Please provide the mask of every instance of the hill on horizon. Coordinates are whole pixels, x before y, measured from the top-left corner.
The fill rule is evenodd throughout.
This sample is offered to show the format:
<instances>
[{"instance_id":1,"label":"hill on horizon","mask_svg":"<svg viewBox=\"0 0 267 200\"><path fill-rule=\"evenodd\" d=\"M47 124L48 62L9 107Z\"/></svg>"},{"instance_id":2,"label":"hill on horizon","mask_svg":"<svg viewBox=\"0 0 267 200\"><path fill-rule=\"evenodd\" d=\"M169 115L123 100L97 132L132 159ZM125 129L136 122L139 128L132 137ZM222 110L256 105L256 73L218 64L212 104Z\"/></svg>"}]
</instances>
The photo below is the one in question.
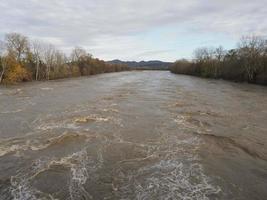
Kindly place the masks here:
<instances>
[{"instance_id":1,"label":"hill on horizon","mask_svg":"<svg viewBox=\"0 0 267 200\"><path fill-rule=\"evenodd\" d=\"M156 69L163 70L168 70L169 68L173 63L171 62L165 62L157 60L143 61L138 62L136 61L122 61L118 59L114 59L116 60L107 61L107 63L114 64L121 64L126 65L131 68L140 69L153 69L158 70Z\"/></svg>"}]
</instances>

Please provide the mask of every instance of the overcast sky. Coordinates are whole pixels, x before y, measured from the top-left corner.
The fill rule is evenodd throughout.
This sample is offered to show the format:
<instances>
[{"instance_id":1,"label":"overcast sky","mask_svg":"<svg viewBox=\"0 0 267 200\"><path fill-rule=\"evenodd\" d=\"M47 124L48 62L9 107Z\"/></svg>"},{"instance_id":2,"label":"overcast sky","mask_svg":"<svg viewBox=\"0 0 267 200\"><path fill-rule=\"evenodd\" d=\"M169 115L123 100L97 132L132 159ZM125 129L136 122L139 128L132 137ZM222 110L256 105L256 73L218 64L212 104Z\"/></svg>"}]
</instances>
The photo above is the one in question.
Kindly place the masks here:
<instances>
[{"instance_id":1,"label":"overcast sky","mask_svg":"<svg viewBox=\"0 0 267 200\"><path fill-rule=\"evenodd\" d=\"M145 60L156 59L168 61L174 61L182 57L190 58L194 49L203 46L213 46L222 45L228 49L234 47L239 38L243 35L249 35L253 34L266 36L267 32L267 0L188 0L184 1L174 0L0 0L0 38L3 39L5 34L9 32L18 32L26 35L32 38L38 39L52 43L67 53L75 46L80 46L85 48L96 57L107 60L115 59L130 60Z\"/></svg>"}]
</instances>

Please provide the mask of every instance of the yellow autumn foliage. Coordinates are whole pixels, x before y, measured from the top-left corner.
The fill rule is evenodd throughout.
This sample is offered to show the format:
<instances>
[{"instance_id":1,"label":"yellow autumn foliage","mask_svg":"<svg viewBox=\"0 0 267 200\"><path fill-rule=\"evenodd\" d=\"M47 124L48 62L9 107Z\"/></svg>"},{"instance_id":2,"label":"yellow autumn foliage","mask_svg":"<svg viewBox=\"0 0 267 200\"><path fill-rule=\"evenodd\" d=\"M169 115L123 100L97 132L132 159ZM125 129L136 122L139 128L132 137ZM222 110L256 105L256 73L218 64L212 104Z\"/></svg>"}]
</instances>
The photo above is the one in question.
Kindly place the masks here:
<instances>
[{"instance_id":1,"label":"yellow autumn foliage","mask_svg":"<svg viewBox=\"0 0 267 200\"><path fill-rule=\"evenodd\" d=\"M24 68L22 67L20 63L19 63L14 59L12 57L8 57L10 58L7 58L7 65L8 67L4 78L4 82L7 83L15 83L23 81L27 81L31 79L30 77L31 77L30 73Z\"/></svg>"}]
</instances>

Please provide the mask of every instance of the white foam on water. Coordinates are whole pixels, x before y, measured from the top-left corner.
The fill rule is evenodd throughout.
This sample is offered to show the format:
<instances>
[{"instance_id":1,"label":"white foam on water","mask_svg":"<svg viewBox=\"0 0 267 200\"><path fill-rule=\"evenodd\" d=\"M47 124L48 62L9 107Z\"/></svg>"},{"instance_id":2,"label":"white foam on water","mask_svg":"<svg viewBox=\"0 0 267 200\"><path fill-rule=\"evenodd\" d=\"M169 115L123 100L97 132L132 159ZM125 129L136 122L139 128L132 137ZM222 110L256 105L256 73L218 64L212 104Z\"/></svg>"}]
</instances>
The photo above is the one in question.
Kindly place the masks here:
<instances>
[{"instance_id":1,"label":"white foam on water","mask_svg":"<svg viewBox=\"0 0 267 200\"><path fill-rule=\"evenodd\" d=\"M47 130L60 129L62 128L67 129L74 130L79 128L78 126L73 123L59 122L57 123L52 123L42 124L36 127L37 129L45 131Z\"/></svg>"},{"instance_id":2,"label":"white foam on water","mask_svg":"<svg viewBox=\"0 0 267 200\"><path fill-rule=\"evenodd\" d=\"M205 175L202 165L194 161L194 157L190 162L185 162L178 160L162 160L151 166L149 166L139 169L136 173L128 175L129 176L124 179L129 181L117 190L121 192L120 196L124 199L131 199L131 193L134 193L134 198L139 200L151 199L170 200L174 199L189 200L208 200L210 195L215 195L221 192L220 187L212 185L211 178Z\"/></svg>"},{"instance_id":3,"label":"white foam on water","mask_svg":"<svg viewBox=\"0 0 267 200\"><path fill-rule=\"evenodd\" d=\"M180 115L178 116L173 120L180 125L184 125L186 122L187 118L184 116Z\"/></svg>"},{"instance_id":4,"label":"white foam on water","mask_svg":"<svg viewBox=\"0 0 267 200\"><path fill-rule=\"evenodd\" d=\"M45 87L43 88L40 89L42 90L53 90L53 88Z\"/></svg>"},{"instance_id":5,"label":"white foam on water","mask_svg":"<svg viewBox=\"0 0 267 200\"><path fill-rule=\"evenodd\" d=\"M11 176L10 183L11 183L11 187L10 188L11 194L14 200L40 200L39 195L43 196L42 200L54 200L53 196L51 195L44 194L31 186L30 183L31 179L38 174L44 170L49 168L49 160L45 160L37 159L33 164L31 168L27 171L23 171L19 172L16 176Z\"/></svg>"},{"instance_id":6,"label":"white foam on water","mask_svg":"<svg viewBox=\"0 0 267 200\"><path fill-rule=\"evenodd\" d=\"M91 121L98 122L107 122L111 120L112 119L108 117L104 117L96 115L88 115L90 116L80 117L76 118L74 121L74 122L79 123L86 123Z\"/></svg>"},{"instance_id":7,"label":"white foam on water","mask_svg":"<svg viewBox=\"0 0 267 200\"><path fill-rule=\"evenodd\" d=\"M36 151L41 150L46 148L53 144L55 144L58 142L62 141L66 138L70 137L71 138L75 138L82 137L87 138L88 135L80 133L81 134L65 132L64 133L58 136L47 139L44 142L42 138L30 140L24 139L24 141L22 137L22 139L15 140L13 139L9 140L1 141L0 146L0 157L12 152L15 152L18 156L21 151L23 151L29 150Z\"/></svg>"},{"instance_id":8,"label":"white foam on water","mask_svg":"<svg viewBox=\"0 0 267 200\"><path fill-rule=\"evenodd\" d=\"M26 150L30 147L26 144L8 144L2 143L0 146L0 157L5 155L11 152L16 152L22 150Z\"/></svg>"},{"instance_id":9,"label":"white foam on water","mask_svg":"<svg viewBox=\"0 0 267 200\"><path fill-rule=\"evenodd\" d=\"M34 190L33 192L29 186L29 183L27 179L19 179L12 177L11 178L11 186L12 184L11 194L14 200L37 200L37 198L35 197Z\"/></svg>"},{"instance_id":10,"label":"white foam on water","mask_svg":"<svg viewBox=\"0 0 267 200\"><path fill-rule=\"evenodd\" d=\"M120 112L116 109L109 108L105 108L101 110L104 112L109 112L118 113Z\"/></svg>"},{"instance_id":11,"label":"white foam on water","mask_svg":"<svg viewBox=\"0 0 267 200\"><path fill-rule=\"evenodd\" d=\"M3 114L7 114L18 113L23 111L23 109L16 109L18 110L13 110L1 111L0 113Z\"/></svg>"},{"instance_id":12,"label":"white foam on water","mask_svg":"<svg viewBox=\"0 0 267 200\"><path fill-rule=\"evenodd\" d=\"M70 198L71 200L82 199L92 199L92 197L85 189L83 185L85 184L88 179L93 179L97 178L95 173L98 169L102 167L103 162L102 153L100 152L97 153L97 160L90 159L88 155L86 150L82 150L82 151L72 154L70 162L71 169L71 177L69 185L69 190Z\"/></svg>"},{"instance_id":13,"label":"white foam on water","mask_svg":"<svg viewBox=\"0 0 267 200\"><path fill-rule=\"evenodd\" d=\"M221 192L221 188L213 182L216 182L213 178L206 175L200 159L194 152L199 148L201 141L198 137L189 137L179 141L179 136L173 135L162 137L162 143L159 148L153 148L149 150L150 156L155 155L161 155L157 162L153 161L140 168L136 168L125 172L120 166L116 171L118 181L114 188L116 195L122 199L133 199L148 200L152 199L167 200L171 200L175 199L182 200L208 200ZM135 163L126 162L125 167L133 165L134 167L139 161L137 159Z\"/></svg>"},{"instance_id":14,"label":"white foam on water","mask_svg":"<svg viewBox=\"0 0 267 200\"><path fill-rule=\"evenodd\" d=\"M82 150L62 158L58 160L50 160L48 164L45 161L44 163L40 162L38 166L43 166L41 171L48 169L52 166L55 165L62 165L67 167L70 168L71 176L69 182L69 197L71 200L82 199L92 199L92 196L85 190L84 185L88 179L93 179L97 178L95 173L98 169L102 167L103 163L102 153L100 152L97 153L97 159L95 160L90 157L85 149Z\"/></svg>"},{"instance_id":15,"label":"white foam on water","mask_svg":"<svg viewBox=\"0 0 267 200\"><path fill-rule=\"evenodd\" d=\"M10 147L8 148L1 146L0 146L0 157L3 156L12 151L11 149L15 148L14 147ZM17 148L16 146L15 150Z\"/></svg>"},{"instance_id":16,"label":"white foam on water","mask_svg":"<svg viewBox=\"0 0 267 200\"><path fill-rule=\"evenodd\" d=\"M69 197L71 200L82 199L92 199L92 196L84 189L84 185L88 179L95 179L96 177L95 173L98 169L102 167L103 163L102 153L99 151L97 154L97 159L95 160L88 156L86 149L82 150L57 160L53 158L44 158L35 160L30 169L23 171L19 172L16 176L11 176L11 185L10 189L13 199L18 200L36 200L40 198L40 195L44 200L49 199L54 199L53 195L44 194L31 186L30 182L39 174L49 169L54 165L62 165L67 167L70 169L71 175L69 183Z\"/></svg>"},{"instance_id":17,"label":"white foam on water","mask_svg":"<svg viewBox=\"0 0 267 200\"><path fill-rule=\"evenodd\" d=\"M70 200L80 199L84 198L85 199L92 199L91 195L85 190L83 186L86 182L89 176L89 173L87 169L88 161L87 151L81 151L81 152L73 154L72 159L74 159L78 161L74 164L71 164L71 177L69 187Z\"/></svg>"},{"instance_id":18,"label":"white foam on water","mask_svg":"<svg viewBox=\"0 0 267 200\"><path fill-rule=\"evenodd\" d=\"M80 124L78 125L89 123L108 123L108 122L118 126L121 127L123 127L122 120L118 118L116 118L112 116L108 116L106 117L95 114L91 114L93 115L85 116L77 117L73 120L75 124Z\"/></svg>"},{"instance_id":19,"label":"white foam on water","mask_svg":"<svg viewBox=\"0 0 267 200\"><path fill-rule=\"evenodd\" d=\"M190 122L190 116L178 115L174 120L174 122L178 124L181 129L196 131L197 133L210 132L210 130L206 128L202 122L203 121L199 121L199 125L198 125L191 123Z\"/></svg>"}]
</instances>

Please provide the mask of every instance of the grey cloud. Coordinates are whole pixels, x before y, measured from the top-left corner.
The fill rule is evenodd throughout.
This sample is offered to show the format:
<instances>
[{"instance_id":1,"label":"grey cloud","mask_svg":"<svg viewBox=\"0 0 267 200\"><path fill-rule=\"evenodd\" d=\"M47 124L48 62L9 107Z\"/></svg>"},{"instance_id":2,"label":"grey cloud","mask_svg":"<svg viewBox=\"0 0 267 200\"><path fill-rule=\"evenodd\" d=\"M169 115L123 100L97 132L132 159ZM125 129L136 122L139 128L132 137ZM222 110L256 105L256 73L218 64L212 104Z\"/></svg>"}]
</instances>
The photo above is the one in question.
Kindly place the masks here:
<instances>
[{"instance_id":1,"label":"grey cloud","mask_svg":"<svg viewBox=\"0 0 267 200\"><path fill-rule=\"evenodd\" d=\"M61 48L68 48L76 45L89 47L96 49L107 48L109 44L103 42L111 41L115 38L123 38L121 42L129 41L125 37L131 38L155 29L159 29L168 26L178 27L182 24L186 24L188 35L190 31L199 32L218 32L229 35L233 37L239 37L244 34L260 34L265 35L267 28L267 7L264 0L256 0L252 1L248 0L219 0L215 1L209 0L189 0L185 1L165 0L77 0L48 0L44 1L34 0L26 0L22 1L18 0L2 0L0 3L1 14L0 23L0 36L2 36L7 32L17 31L35 38L41 38L48 41L60 41L56 44ZM142 44L133 45L141 41L134 40L125 45L125 50L130 50L137 46L142 46ZM146 50L143 46L140 52ZM106 40L101 41L102 37Z\"/></svg>"},{"instance_id":2,"label":"grey cloud","mask_svg":"<svg viewBox=\"0 0 267 200\"><path fill-rule=\"evenodd\" d=\"M133 60L135 58L139 58L139 60L146 60L146 58L153 56L163 55L174 51L173 49L168 49L164 50L148 50L137 54L132 56ZM153 59L152 57L151 59Z\"/></svg>"}]
</instances>

